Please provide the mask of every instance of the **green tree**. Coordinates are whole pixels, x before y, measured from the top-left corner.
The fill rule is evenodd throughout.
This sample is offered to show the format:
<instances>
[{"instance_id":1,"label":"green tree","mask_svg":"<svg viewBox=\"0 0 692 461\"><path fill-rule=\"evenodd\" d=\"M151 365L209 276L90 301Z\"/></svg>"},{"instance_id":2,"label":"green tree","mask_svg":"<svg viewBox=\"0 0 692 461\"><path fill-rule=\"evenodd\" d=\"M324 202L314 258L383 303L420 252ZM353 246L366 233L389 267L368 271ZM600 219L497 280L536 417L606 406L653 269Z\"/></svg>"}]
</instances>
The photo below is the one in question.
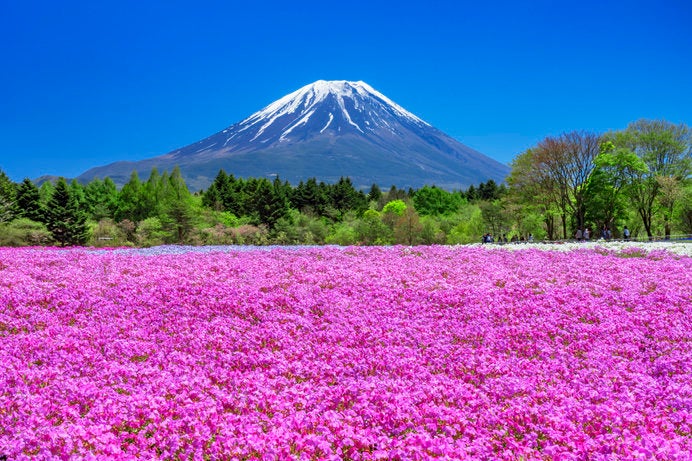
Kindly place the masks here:
<instances>
[{"instance_id":1,"label":"green tree","mask_svg":"<svg viewBox=\"0 0 692 461\"><path fill-rule=\"evenodd\" d=\"M7 222L13 219L16 209L15 205L16 193L15 185L6 174L4 171L0 170L0 223Z\"/></svg>"},{"instance_id":2,"label":"green tree","mask_svg":"<svg viewBox=\"0 0 692 461\"><path fill-rule=\"evenodd\" d=\"M266 178L259 181L254 193L255 210L260 224L266 225L269 229L273 229L275 225L280 219L289 217L289 204L280 180L277 177L274 182L270 183Z\"/></svg>"},{"instance_id":3,"label":"green tree","mask_svg":"<svg viewBox=\"0 0 692 461\"><path fill-rule=\"evenodd\" d=\"M89 182L84 188L84 207L90 218L97 222L105 219L114 217L117 207L118 197L118 193L116 185L110 178L106 177L103 181L97 178Z\"/></svg>"},{"instance_id":4,"label":"green tree","mask_svg":"<svg viewBox=\"0 0 692 461\"><path fill-rule=\"evenodd\" d=\"M115 217L117 222L128 220L136 224L150 216L152 211L144 197L145 192L142 184L139 178L137 171L133 171L127 183L123 185L118 195Z\"/></svg>"},{"instance_id":5,"label":"green tree","mask_svg":"<svg viewBox=\"0 0 692 461\"><path fill-rule=\"evenodd\" d=\"M569 132L557 137L547 137L536 146L534 167L544 176L553 182L558 192L558 202L561 213L563 233L563 238L567 239L567 217L573 217L576 227L583 227L585 223L586 184L595 166L594 160L600 151L601 136L593 133L583 132Z\"/></svg>"},{"instance_id":6,"label":"green tree","mask_svg":"<svg viewBox=\"0 0 692 461\"><path fill-rule=\"evenodd\" d=\"M401 244L414 245L420 242L420 236L423 229L417 211L412 207L407 207L400 217L399 215L394 226L394 234L395 242Z\"/></svg>"},{"instance_id":7,"label":"green tree","mask_svg":"<svg viewBox=\"0 0 692 461\"><path fill-rule=\"evenodd\" d=\"M176 166L169 176L165 174L160 178L161 184L155 186L155 194L160 201L160 219L164 229L170 232L175 242L180 243L185 242L194 225L195 215L193 209L192 197L182 177L179 167Z\"/></svg>"},{"instance_id":8,"label":"green tree","mask_svg":"<svg viewBox=\"0 0 692 461\"><path fill-rule=\"evenodd\" d=\"M57 182L47 208L47 220L46 225L54 240L62 246L73 245L83 245L88 240L88 228L86 224L86 216L79 206L78 199L70 193L70 189L65 179L61 177Z\"/></svg>"},{"instance_id":9,"label":"green tree","mask_svg":"<svg viewBox=\"0 0 692 461\"><path fill-rule=\"evenodd\" d=\"M379 201L382 196L382 192L378 185L374 183L373 183L367 195L367 199L371 202L375 202Z\"/></svg>"},{"instance_id":10,"label":"green tree","mask_svg":"<svg viewBox=\"0 0 692 461\"><path fill-rule=\"evenodd\" d=\"M446 191L435 186L425 186L415 192L412 199L416 210L423 216L430 215L438 216L439 215L447 215L456 213L464 202L464 200L460 194Z\"/></svg>"},{"instance_id":11,"label":"green tree","mask_svg":"<svg viewBox=\"0 0 692 461\"><path fill-rule=\"evenodd\" d=\"M355 189L349 177L341 177L338 182L331 187L329 197L333 208L337 211L340 219L347 211L355 211L358 215L367 209L367 199L364 193Z\"/></svg>"},{"instance_id":12,"label":"green tree","mask_svg":"<svg viewBox=\"0 0 692 461\"><path fill-rule=\"evenodd\" d=\"M610 141L604 141L601 146L601 151L594 161L596 167L589 178L586 189L586 213L587 221L596 224L596 228L609 227L615 227L617 221L625 219L627 215L627 200L626 196L630 175L646 172L648 168L644 162L635 154L626 148L618 148Z\"/></svg>"},{"instance_id":13,"label":"green tree","mask_svg":"<svg viewBox=\"0 0 692 461\"><path fill-rule=\"evenodd\" d=\"M556 234L557 198L557 193L554 181L533 168L536 161L534 149L529 149L513 159L511 166L511 172L507 179L509 187L508 193L504 199L505 207L508 217L512 222L512 228L516 230L524 228L524 221L527 215L538 215L543 222L549 239L553 240Z\"/></svg>"},{"instance_id":14,"label":"green tree","mask_svg":"<svg viewBox=\"0 0 692 461\"><path fill-rule=\"evenodd\" d=\"M484 201L479 203L478 205L481 211L483 221L489 231L495 236L499 236L506 229L506 215L504 212L502 204L500 200L491 201Z\"/></svg>"},{"instance_id":15,"label":"green tree","mask_svg":"<svg viewBox=\"0 0 692 461\"><path fill-rule=\"evenodd\" d=\"M45 222L46 215L42 205L39 189L30 179L26 178L17 186L16 205L16 212L17 216L26 218L36 222Z\"/></svg>"},{"instance_id":16,"label":"green tree","mask_svg":"<svg viewBox=\"0 0 692 461\"><path fill-rule=\"evenodd\" d=\"M393 239L393 232L382 220L381 214L375 210L369 209L364 212L360 220L356 223L355 228L357 240L362 243L368 245L378 245L391 243Z\"/></svg>"},{"instance_id":17,"label":"green tree","mask_svg":"<svg viewBox=\"0 0 692 461\"><path fill-rule=\"evenodd\" d=\"M680 187L684 187L692 171L692 133L689 127L683 124L676 125L662 120L640 120L630 124L624 131L616 132L610 137L616 149L626 149L635 154L646 165L646 169L624 169L628 182L627 192L632 204L638 212L649 238L654 236L653 224L655 216L662 211L666 236L670 236L670 220L677 199L673 196L661 201L662 185L662 177L669 178L668 182L678 182Z\"/></svg>"}]
</instances>

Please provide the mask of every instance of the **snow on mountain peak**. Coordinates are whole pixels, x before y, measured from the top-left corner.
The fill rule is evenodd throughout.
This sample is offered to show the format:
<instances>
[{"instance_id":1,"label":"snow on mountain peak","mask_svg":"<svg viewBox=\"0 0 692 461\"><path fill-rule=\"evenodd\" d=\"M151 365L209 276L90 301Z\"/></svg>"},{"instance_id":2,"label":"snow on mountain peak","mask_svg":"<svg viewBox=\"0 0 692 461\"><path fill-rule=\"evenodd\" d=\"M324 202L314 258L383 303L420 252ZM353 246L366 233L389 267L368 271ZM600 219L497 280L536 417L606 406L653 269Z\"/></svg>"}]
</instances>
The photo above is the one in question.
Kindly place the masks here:
<instances>
[{"instance_id":1,"label":"snow on mountain peak","mask_svg":"<svg viewBox=\"0 0 692 461\"><path fill-rule=\"evenodd\" d=\"M299 126L308 124L310 117L316 112L317 106L331 98L337 104L336 113L340 113L345 123L362 133L367 129L379 124L367 121L363 124L359 124L354 120L363 120L363 114L367 109L369 117L376 113L385 113L406 119L411 123L429 126L429 124L401 107L363 81L354 81L339 80L333 81L319 80L295 91L277 100L239 123L240 131L247 131L253 134L251 141L262 138L265 133L276 122L286 116L292 116L292 122L287 125L281 127L280 140L285 140L287 135ZM330 123L335 114L330 114ZM387 125L386 119L382 124Z\"/></svg>"}]
</instances>

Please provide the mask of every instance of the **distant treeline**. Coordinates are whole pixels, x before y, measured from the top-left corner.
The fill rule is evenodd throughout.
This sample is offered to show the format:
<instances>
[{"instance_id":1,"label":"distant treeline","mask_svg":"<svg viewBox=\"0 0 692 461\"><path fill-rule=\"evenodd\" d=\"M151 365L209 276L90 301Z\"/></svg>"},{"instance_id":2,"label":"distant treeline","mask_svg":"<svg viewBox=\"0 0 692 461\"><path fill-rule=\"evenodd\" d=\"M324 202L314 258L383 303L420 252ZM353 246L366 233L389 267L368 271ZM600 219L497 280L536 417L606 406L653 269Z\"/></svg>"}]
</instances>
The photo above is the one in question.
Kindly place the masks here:
<instances>
[{"instance_id":1,"label":"distant treeline","mask_svg":"<svg viewBox=\"0 0 692 461\"><path fill-rule=\"evenodd\" d=\"M144 182L135 171L120 191L110 178L94 180L85 185L61 178L54 183L45 182L39 187L27 179L16 185L0 171L0 224L3 228L0 244L7 246L38 245L148 246L166 243L205 244L342 244L445 243L447 239L439 221L425 216L452 217L468 204L499 200L507 189L491 180L463 191L446 191L433 186L405 190L392 186L385 192L375 183L368 191L357 190L349 178L342 178L333 185L311 178L294 186L277 178L238 178L221 170L208 189L192 194L187 187L177 167L171 172L153 170ZM453 226L450 222L442 225L447 231ZM400 230L406 222L407 235Z\"/></svg>"},{"instance_id":2,"label":"distant treeline","mask_svg":"<svg viewBox=\"0 0 692 461\"><path fill-rule=\"evenodd\" d=\"M569 239L589 228L591 237L601 236L601 230L618 239L625 225L634 237L652 238L692 233L692 132L687 125L655 120L640 120L629 125L625 130L603 134L576 131L546 138L515 158L505 185L489 180L464 190L449 191L433 186L404 190L393 186L384 191L375 183L368 191L356 190L348 177L330 185L313 178L293 186L279 178L237 178L222 169L208 189L190 194L178 167L169 173L153 170L144 182L134 173L120 190L109 178L94 180L85 185L61 179L38 186L28 179L16 184L0 171L0 245L42 245L147 246L167 243L204 244L450 244L479 242L484 234L493 233L496 241L532 235L535 240Z\"/></svg>"}]
</instances>

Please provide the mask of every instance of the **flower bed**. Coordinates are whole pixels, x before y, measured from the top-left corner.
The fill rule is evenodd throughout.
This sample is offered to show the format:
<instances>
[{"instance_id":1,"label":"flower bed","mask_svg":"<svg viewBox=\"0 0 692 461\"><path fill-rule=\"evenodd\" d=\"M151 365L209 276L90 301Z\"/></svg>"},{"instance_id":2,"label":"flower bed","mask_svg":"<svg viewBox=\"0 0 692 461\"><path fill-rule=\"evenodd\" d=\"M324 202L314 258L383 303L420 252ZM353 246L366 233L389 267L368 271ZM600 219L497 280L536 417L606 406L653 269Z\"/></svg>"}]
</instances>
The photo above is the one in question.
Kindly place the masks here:
<instances>
[{"instance_id":1,"label":"flower bed","mask_svg":"<svg viewBox=\"0 0 692 461\"><path fill-rule=\"evenodd\" d=\"M692 451L692 258L661 252L578 250L568 252L472 247L279 248L266 251L148 252L30 249L0 249L0 454L10 459L88 457L122 459L465 459L689 459Z\"/></svg>"}]
</instances>

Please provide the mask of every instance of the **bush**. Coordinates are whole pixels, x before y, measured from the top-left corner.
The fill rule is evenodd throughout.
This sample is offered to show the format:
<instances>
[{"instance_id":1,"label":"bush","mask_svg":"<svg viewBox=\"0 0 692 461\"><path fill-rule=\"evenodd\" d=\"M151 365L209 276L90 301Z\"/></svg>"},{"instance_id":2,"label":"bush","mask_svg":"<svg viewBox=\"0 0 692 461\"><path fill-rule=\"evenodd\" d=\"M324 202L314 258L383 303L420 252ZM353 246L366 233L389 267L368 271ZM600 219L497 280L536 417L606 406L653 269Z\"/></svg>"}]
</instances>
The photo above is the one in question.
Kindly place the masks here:
<instances>
[{"instance_id":1,"label":"bush","mask_svg":"<svg viewBox=\"0 0 692 461\"><path fill-rule=\"evenodd\" d=\"M357 237L355 229L351 225L347 223L339 223L334 226L331 233L326 237L326 243L331 244L335 244L343 246L354 245L357 241Z\"/></svg>"},{"instance_id":2,"label":"bush","mask_svg":"<svg viewBox=\"0 0 692 461\"><path fill-rule=\"evenodd\" d=\"M135 233L137 242L137 244L144 247L161 245L165 243L169 235L164 229L160 219L155 217L148 218L140 222Z\"/></svg>"},{"instance_id":3,"label":"bush","mask_svg":"<svg viewBox=\"0 0 692 461\"><path fill-rule=\"evenodd\" d=\"M33 221L27 218L20 218L0 226L0 246L9 246L11 247L26 246L47 245L53 241L50 233L44 224Z\"/></svg>"}]
</instances>

